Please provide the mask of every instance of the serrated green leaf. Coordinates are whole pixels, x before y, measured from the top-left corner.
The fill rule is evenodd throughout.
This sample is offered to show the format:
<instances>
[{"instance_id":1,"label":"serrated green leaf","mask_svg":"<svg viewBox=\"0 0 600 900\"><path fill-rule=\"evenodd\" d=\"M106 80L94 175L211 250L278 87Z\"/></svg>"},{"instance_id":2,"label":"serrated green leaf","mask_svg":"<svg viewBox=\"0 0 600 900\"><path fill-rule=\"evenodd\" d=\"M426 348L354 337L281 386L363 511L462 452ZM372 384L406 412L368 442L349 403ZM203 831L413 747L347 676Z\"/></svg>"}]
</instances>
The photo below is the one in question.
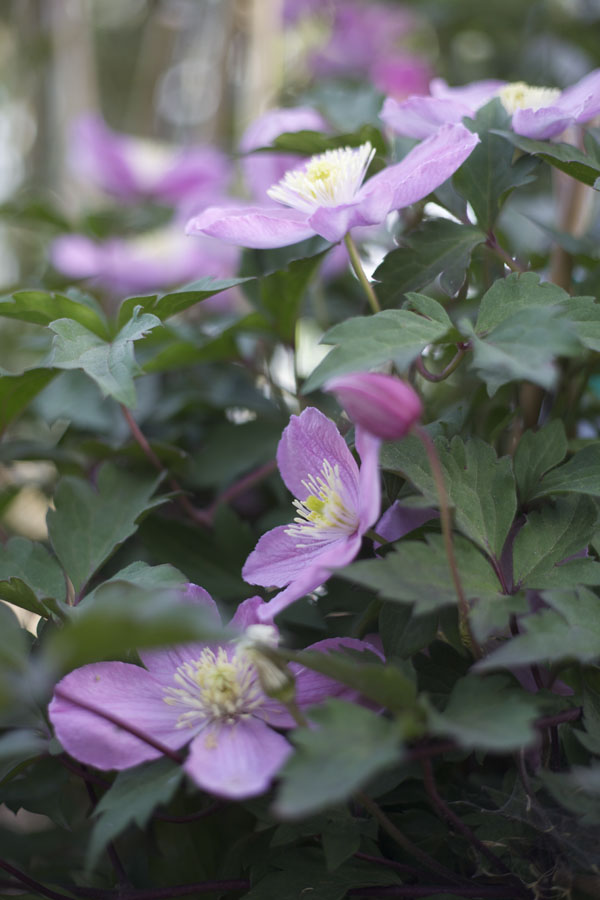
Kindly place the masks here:
<instances>
[{"instance_id":1,"label":"serrated green leaf","mask_svg":"<svg viewBox=\"0 0 600 900\"><path fill-rule=\"evenodd\" d=\"M64 601L66 592L64 575L57 562L43 545L20 537L16 537L9 540L4 546L0 547L0 598L22 608L43 616L48 617L48 609L44 601L47 597L58 601Z\"/></svg>"},{"instance_id":2,"label":"serrated green leaf","mask_svg":"<svg viewBox=\"0 0 600 900\"><path fill-rule=\"evenodd\" d=\"M578 149L575 145L551 141L539 141L526 138L511 131L500 129L496 132L510 143L526 153L540 158L554 167L583 183L593 187L600 176L600 160Z\"/></svg>"},{"instance_id":3,"label":"serrated green leaf","mask_svg":"<svg viewBox=\"0 0 600 900\"><path fill-rule=\"evenodd\" d=\"M99 306L92 299L78 292L75 299L59 293L50 293L34 290L17 291L12 297L0 299L0 316L46 326L55 320L65 319L74 321L104 340L109 339L109 330L107 321Z\"/></svg>"},{"instance_id":4,"label":"serrated green leaf","mask_svg":"<svg viewBox=\"0 0 600 900\"><path fill-rule=\"evenodd\" d=\"M295 729L290 736L297 750L279 774L281 784L275 804L277 814L287 818L295 818L319 811L347 799L373 776L401 759L399 733L393 724L361 706L343 701L330 699L323 704L310 710L309 718L317 727Z\"/></svg>"},{"instance_id":5,"label":"serrated green leaf","mask_svg":"<svg viewBox=\"0 0 600 900\"><path fill-rule=\"evenodd\" d=\"M475 330L479 336L489 332L505 320L509 319L522 310L533 307L554 306L565 301L572 301L566 291L550 282L540 282L540 276L532 272L512 273L505 278L496 280L483 297L480 306Z\"/></svg>"},{"instance_id":6,"label":"serrated green leaf","mask_svg":"<svg viewBox=\"0 0 600 900\"><path fill-rule=\"evenodd\" d=\"M386 658L398 657L405 660L434 641L438 629L438 617L437 613L422 615L413 615L413 611L408 605L404 606L391 602L384 602L379 615L379 629Z\"/></svg>"},{"instance_id":7,"label":"serrated green leaf","mask_svg":"<svg viewBox=\"0 0 600 900\"><path fill-rule=\"evenodd\" d=\"M516 512L517 504L514 478L510 458L504 457L497 459L494 448L478 438L473 438L465 443L457 436L449 442L441 438L434 440L443 471L446 488L451 505L455 508L455 522L459 529L485 551L499 557ZM382 468L402 473L433 503L439 503L437 491L422 444L417 437L409 436L402 441L384 445L380 459Z\"/></svg>"},{"instance_id":8,"label":"serrated green leaf","mask_svg":"<svg viewBox=\"0 0 600 900\"><path fill-rule=\"evenodd\" d=\"M303 388L303 392L310 392L335 375L378 367L392 360L399 369L405 369L422 351L427 345L441 339L447 333L447 328L439 322L407 310L385 310L372 316L351 318L329 330L322 339L322 343L337 344L307 379Z\"/></svg>"},{"instance_id":9,"label":"serrated green leaf","mask_svg":"<svg viewBox=\"0 0 600 900\"><path fill-rule=\"evenodd\" d=\"M54 379L58 372L50 368L36 368L25 371L20 374L11 374L0 369L0 433L28 407L29 403Z\"/></svg>"},{"instance_id":10,"label":"serrated green leaf","mask_svg":"<svg viewBox=\"0 0 600 900\"><path fill-rule=\"evenodd\" d=\"M485 671L534 663L556 663L568 660L576 660L583 663L591 662L600 658L600 607L597 596L584 586L575 591L545 591L543 597L551 608L544 608L538 612L524 617L520 621L521 633L509 640L484 659L478 661L475 666L478 670Z\"/></svg>"},{"instance_id":11,"label":"serrated green leaf","mask_svg":"<svg viewBox=\"0 0 600 900\"><path fill-rule=\"evenodd\" d=\"M89 870L94 867L105 847L131 824L135 824L140 828L144 828L156 807L169 802L183 778L183 769L167 758L163 758L119 773L109 790L103 795L94 811L94 816L98 817L91 834L86 857L86 865Z\"/></svg>"},{"instance_id":12,"label":"serrated green leaf","mask_svg":"<svg viewBox=\"0 0 600 900\"><path fill-rule=\"evenodd\" d=\"M358 147L369 141L379 154L386 155L387 151L386 143L380 130L371 125L363 125L357 131L349 133L332 136L315 131L307 130L283 133L275 138L270 149L309 156L322 153L328 150L346 147Z\"/></svg>"},{"instance_id":13,"label":"serrated green leaf","mask_svg":"<svg viewBox=\"0 0 600 900\"><path fill-rule=\"evenodd\" d=\"M54 342L51 357L51 364L60 369L81 369L96 382L105 396L112 396L116 401L133 408L136 403L136 395L134 377L141 372L135 359L133 345L135 341L143 337L152 329L161 324L155 315L141 314L138 310L111 341L105 341L79 323L65 318L51 322L49 326L56 336Z\"/></svg>"},{"instance_id":14,"label":"serrated green leaf","mask_svg":"<svg viewBox=\"0 0 600 900\"><path fill-rule=\"evenodd\" d=\"M417 291L425 287L441 274L440 287L448 296L453 296L460 288L464 282L473 249L486 240L486 236L477 228L442 219L428 221L417 231L411 232L403 241L403 247L389 252L372 277L381 284L377 290L378 296L383 303L390 305L409 291Z\"/></svg>"},{"instance_id":15,"label":"serrated green leaf","mask_svg":"<svg viewBox=\"0 0 600 900\"><path fill-rule=\"evenodd\" d=\"M162 500L151 500L162 476L142 477L118 469L107 462L99 471L96 490L86 481L68 476L60 480L55 496L55 508L48 511L47 520L50 539L60 561L73 584L75 590L78 594L91 577L116 548L136 530L138 518Z\"/></svg>"},{"instance_id":16,"label":"serrated green leaf","mask_svg":"<svg viewBox=\"0 0 600 900\"><path fill-rule=\"evenodd\" d=\"M568 574L569 565L558 566L569 556L587 547L596 529L598 516L596 506L590 498L584 496L560 498L556 503L528 513L525 523L516 536L513 545L513 568L515 585L533 589L548 587L553 584L553 576L557 566ZM577 560L575 569L577 574L571 586L576 586L578 577L584 583L599 583L590 569L591 582L586 582L582 568L577 563L590 563L592 560Z\"/></svg>"},{"instance_id":17,"label":"serrated green leaf","mask_svg":"<svg viewBox=\"0 0 600 900\"><path fill-rule=\"evenodd\" d=\"M567 463L547 473L540 482L533 496L534 499L554 494L580 493L595 496L600 496L600 443L593 443L577 452Z\"/></svg>"},{"instance_id":18,"label":"serrated green leaf","mask_svg":"<svg viewBox=\"0 0 600 900\"><path fill-rule=\"evenodd\" d=\"M459 745L466 748L503 753L529 746L536 740L533 724L538 710L536 699L515 686L507 677L499 675L483 678L473 675L468 675L456 682L447 705L442 714L432 708L429 712L429 728L431 733L454 739Z\"/></svg>"},{"instance_id":19,"label":"serrated green leaf","mask_svg":"<svg viewBox=\"0 0 600 900\"><path fill-rule=\"evenodd\" d=\"M162 295L154 295L138 297L131 297L124 300L119 309L117 320L117 326L120 331L134 315L136 307L140 307L142 313L151 313L163 321L217 294L251 280L247 278L217 279L206 277L188 284L176 291L172 291Z\"/></svg>"},{"instance_id":20,"label":"serrated green leaf","mask_svg":"<svg viewBox=\"0 0 600 900\"><path fill-rule=\"evenodd\" d=\"M536 432L529 430L522 436L514 456L513 464L519 497L523 504L535 496L536 489L541 478L551 469L558 465L566 455L568 447L565 429L561 420L555 419ZM600 491L600 476L597 483Z\"/></svg>"},{"instance_id":21,"label":"serrated green leaf","mask_svg":"<svg viewBox=\"0 0 600 900\"><path fill-rule=\"evenodd\" d=\"M383 559L359 561L336 571L336 575L371 588L384 598L398 602L414 604L414 615L423 615L446 606L456 605L457 598L442 539L440 535L428 535L427 542L401 541L395 550L388 553ZM474 546L462 537L455 540L455 554L464 590L468 599L481 597L494 598L499 594L500 586L491 566Z\"/></svg>"},{"instance_id":22,"label":"serrated green leaf","mask_svg":"<svg viewBox=\"0 0 600 900\"><path fill-rule=\"evenodd\" d=\"M491 131L505 128L510 120L499 99L495 98L478 111L474 120L465 120L468 128L479 135L480 142L452 178L457 191L472 205L480 229L487 231L493 227L504 198L514 188L532 181L532 173L537 163L531 158L523 158L512 164L514 152L512 148L503 138Z\"/></svg>"}]
</instances>

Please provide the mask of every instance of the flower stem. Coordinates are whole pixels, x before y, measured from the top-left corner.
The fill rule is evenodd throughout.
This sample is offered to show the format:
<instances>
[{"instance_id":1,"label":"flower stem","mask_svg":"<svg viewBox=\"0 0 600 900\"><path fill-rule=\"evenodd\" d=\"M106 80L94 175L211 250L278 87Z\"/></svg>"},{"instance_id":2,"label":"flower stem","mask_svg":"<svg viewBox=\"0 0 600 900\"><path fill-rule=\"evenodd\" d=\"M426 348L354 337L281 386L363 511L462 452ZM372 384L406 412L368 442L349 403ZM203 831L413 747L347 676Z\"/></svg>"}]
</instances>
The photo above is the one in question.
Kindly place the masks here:
<instances>
[{"instance_id":1,"label":"flower stem","mask_svg":"<svg viewBox=\"0 0 600 900\"><path fill-rule=\"evenodd\" d=\"M371 283L367 277L362 265L358 251L349 231L344 238L344 242L346 246L352 266L356 275L364 290L370 305L374 313L380 312L381 308L373 287Z\"/></svg>"},{"instance_id":2,"label":"flower stem","mask_svg":"<svg viewBox=\"0 0 600 900\"><path fill-rule=\"evenodd\" d=\"M458 347L457 352L448 365L440 373L433 373L428 370L425 365L422 357L419 355L415 361L415 366L420 375L428 381L433 382L441 382L450 376L459 366L468 348L469 347L463 345Z\"/></svg>"},{"instance_id":3,"label":"flower stem","mask_svg":"<svg viewBox=\"0 0 600 900\"><path fill-rule=\"evenodd\" d=\"M481 658L482 652L470 629L469 622L469 606L461 582L453 547L451 518L448 498L441 466L434 443L426 430L419 426L414 426L413 430L425 448L438 493L440 508L440 520L447 559L458 600L459 617L461 637L466 645L471 648L476 658Z\"/></svg>"}]
</instances>

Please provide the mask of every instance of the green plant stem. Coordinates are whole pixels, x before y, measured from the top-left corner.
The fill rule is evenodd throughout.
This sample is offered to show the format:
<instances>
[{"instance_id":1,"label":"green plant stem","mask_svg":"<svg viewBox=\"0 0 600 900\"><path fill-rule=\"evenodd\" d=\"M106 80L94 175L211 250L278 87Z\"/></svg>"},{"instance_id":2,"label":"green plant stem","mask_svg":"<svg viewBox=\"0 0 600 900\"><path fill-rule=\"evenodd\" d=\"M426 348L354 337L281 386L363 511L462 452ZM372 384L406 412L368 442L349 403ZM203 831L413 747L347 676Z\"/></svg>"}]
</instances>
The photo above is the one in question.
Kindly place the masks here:
<instances>
[{"instance_id":1,"label":"green plant stem","mask_svg":"<svg viewBox=\"0 0 600 900\"><path fill-rule=\"evenodd\" d=\"M387 539L380 535L373 529L371 528L364 533L366 537L370 539L374 542L381 544L385 544L389 543Z\"/></svg>"},{"instance_id":2,"label":"green plant stem","mask_svg":"<svg viewBox=\"0 0 600 900\"><path fill-rule=\"evenodd\" d=\"M380 305L372 285L366 275L363 268L357 248L349 232L344 236L344 242L348 251L351 263L355 273L363 288L373 312L376 313L381 311Z\"/></svg>"},{"instance_id":3,"label":"green plant stem","mask_svg":"<svg viewBox=\"0 0 600 900\"><path fill-rule=\"evenodd\" d=\"M415 362L415 366L420 375L428 381L433 382L441 382L447 378L457 369L466 353L467 347L463 345L458 347L457 353L446 367L440 373L431 373L425 366L422 356L418 356Z\"/></svg>"},{"instance_id":4,"label":"green plant stem","mask_svg":"<svg viewBox=\"0 0 600 900\"><path fill-rule=\"evenodd\" d=\"M459 615L461 635L466 644L470 646L476 658L481 658L482 652L470 629L469 622L469 606L461 582L453 546L451 517L448 499L443 473L434 443L425 429L419 426L414 426L413 430L425 448L438 493L440 508L440 520L447 559L458 600Z\"/></svg>"},{"instance_id":5,"label":"green plant stem","mask_svg":"<svg viewBox=\"0 0 600 900\"><path fill-rule=\"evenodd\" d=\"M486 244L494 253L511 271L520 273L527 270L517 261L510 256L510 255L499 243L494 232L489 232Z\"/></svg>"}]
</instances>

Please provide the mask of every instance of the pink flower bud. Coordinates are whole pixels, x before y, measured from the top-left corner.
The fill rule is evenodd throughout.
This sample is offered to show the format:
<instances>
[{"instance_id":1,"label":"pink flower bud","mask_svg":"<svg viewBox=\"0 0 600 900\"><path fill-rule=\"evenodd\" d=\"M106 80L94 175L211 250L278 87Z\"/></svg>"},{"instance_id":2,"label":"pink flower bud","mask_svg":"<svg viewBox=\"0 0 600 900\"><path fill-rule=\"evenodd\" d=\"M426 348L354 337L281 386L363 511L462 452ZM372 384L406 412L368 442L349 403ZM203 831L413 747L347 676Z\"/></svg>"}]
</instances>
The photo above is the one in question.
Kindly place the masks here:
<instances>
[{"instance_id":1,"label":"pink flower bud","mask_svg":"<svg viewBox=\"0 0 600 900\"><path fill-rule=\"evenodd\" d=\"M384 440L398 440L404 437L418 420L422 413L422 405L419 397L410 385L393 376L381 373L358 372L333 378L326 383L323 389L333 392L354 423L373 435Z\"/></svg>"}]
</instances>

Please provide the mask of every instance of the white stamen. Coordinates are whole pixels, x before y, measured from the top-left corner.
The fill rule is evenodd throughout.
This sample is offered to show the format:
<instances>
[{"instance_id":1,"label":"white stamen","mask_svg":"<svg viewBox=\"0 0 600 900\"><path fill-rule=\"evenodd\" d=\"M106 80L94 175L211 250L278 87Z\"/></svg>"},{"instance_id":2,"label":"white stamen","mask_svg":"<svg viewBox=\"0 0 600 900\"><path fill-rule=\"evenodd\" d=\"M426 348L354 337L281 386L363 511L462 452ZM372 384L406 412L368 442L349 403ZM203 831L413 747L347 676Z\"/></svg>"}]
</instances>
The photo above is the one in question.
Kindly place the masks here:
<instances>
[{"instance_id":1,"label":"white stamen","mask_svg":"<svg viewBox=\"0 0 600 900\"><path fill-rule=\"evenodd\" d=\"M233 721L244 715L251 713L262 705L264 698L253 662L241 647L228 654L226 648L220 647L216 652L209 648L204 649L198 659L183 663L174 673L174 681L180 687L168 687L163 699L167 704L187 707L186 711L182 712L176 724L176 728L195 727L207 721L222 720Z\"/></svg>"},{"instance_id":2,"label":"white stamen","mask_svg":"<svg viewBox=\"0 0 600 900\"><path fill-rule=\"evenodd\" d=\"M528 109L537 110L552 105L561 94L559 89L545 87L531 86L523 82L510 83L499 89L498 95L507 113L512 116L518 109Z\"/></svg>"},{"instance_id":3,"label":"white stamen","mask_svg":"<svg viewBox=\"0 0 600 900\"><path fill-rule=\"evenodd\" d=\"M328 460L324 459L320 474L315 477L310 473L302 483L307 491L307 496L301 501L296 498L293 502L298 514L293 523L285 530L291 537L308 538L315 540L331 540L354 533L358 526L358 515L353 502L346 489L340 476L339 465L331 466ZM301 542L298 547L308 546Z\"/></svg>"},{"instance_id":4,"label":"white stamen","mask_svg":"<svg viewBox=\"0 0 600 900\"><path fill-rule=\"evenodd\" d=\"M267 193L272 199L299 210L310 213L320 207L332 207L351 202L354 198L363 181L370 163L376 151L368 142L357 148L346 147L327 151L311 158L303 167L287 172L280 182L268 189Z\"/></svg>"}]
</instances>

